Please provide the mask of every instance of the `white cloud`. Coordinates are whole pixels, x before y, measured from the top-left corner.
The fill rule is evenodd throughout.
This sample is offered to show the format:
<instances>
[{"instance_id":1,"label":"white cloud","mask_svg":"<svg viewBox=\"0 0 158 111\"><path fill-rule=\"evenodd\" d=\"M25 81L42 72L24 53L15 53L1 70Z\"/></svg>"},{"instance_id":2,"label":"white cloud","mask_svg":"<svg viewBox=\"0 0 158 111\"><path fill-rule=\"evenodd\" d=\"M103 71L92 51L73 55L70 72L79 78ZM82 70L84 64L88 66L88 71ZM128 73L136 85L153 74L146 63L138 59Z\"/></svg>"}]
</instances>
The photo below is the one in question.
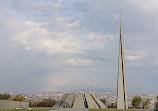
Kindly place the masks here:
<instances>
[{"instance_id":1,"label":"white cloud","mask_svg":"<svg viewBox=\"0 0 158 111\"><path fill-rule=\"evenodd\" d=\"M93 32L89 34L88 37L89 40L100 41L98 42L105 41L109 38L112 39L110 38L114 38L114 35L111 35L99 34Z\"/></svg>"},{"instance_id":2,"label":"white cloud","mask_svg":"<svg viewBox=\"0 0 158 111\"><path fill-rule=\"evenodd\" d=\"M120 19L120 15L114 15L113 19L116 20Z\"/></svg>"},{"instance_id":3,"label":"white cloud","mask_svg":"<svg viewBox=\"0 0 158 111\"><path fill-rule=\"evenodd\" d=\"M73 59L75 58L71 58L67 60L67 63L73 66L93 66L94 65L92 61L87 59L81 58L77 58Z\"/></svg>"},{"instance_id":4,"label":"white cloud","mask_svg":"<svg viewBox=\"0 0 158 111\"><path fill-rule=\"evenodd\" d=\"M91 47L92 45L93 49L97 48L95 49L103 49L105 46L107 42L108 41L114 38L114 35L107 34L97 33L92 32L87 35L87 39L91 42Z\"/></svg>"},{"instance_id":5,"label":"white cloud","mask_svg":"<svg viewBox=\"0 0 158 111\"><path fill-rule=\"evenodd\" d=\"M80 28L80 24L79 21L75 20L77 21L73 21L72 22L73 18L72 16L68 17L58 17L57 16L56 21L59 26L60 24L62 28L65 27L65 29L68 28Z\"/></svg>"},{"instance_id":6,"label":"white cloud","mask_svg":"<svg viewBox=\"0 0 158 111\"><path fill-rule=\"evenodd\" d=\"M57 30L54 31L50 30L45 29L47 28L41 27L46 24L41 22L39 23L37 23L32 21L16 22L12 22L9 24L11 27L11 36L14 42L15 42L23 46L26 50L30 50L30 51L46 53L50 55L57 54L74 54L83 53L87 50L91 50L96 49L94 48L100 49L104 48L105 45L108 40L109 39L111 39L115 36L111 35L108 35L91 32L90 31L87 35L83 35L86 37L81 39L80 36L75 33L74 33L76 29L72 30L72 28L80 27L79 23L78 21L70 22L69 24L69 20L67 20L65 21L63 17L61 20L57 21L57 23L62 24L63 21L63 25L66 26L66 29L71 29L71 31L67 30L66 31L62 30L63 31ZM83 41L87 39L88 41L86 45ZM78 34L80 32L82 33L81 30L78 30ZM13 30L15 25L17 29ZM82 30L82 31L86 31L87 30Z\"/></svg>"},{"instance_id":7,"label":"white cloud","mask_svg":"<svg viewBox=\"0 0 158 111\"><path fill-rule=\"evenodd\" d=\"M12 12L14 16L11 17L13 18L6 23L8 24L2 23L5 25L7 25L8 31L12 40L17 44L23 46L25 50L30 51L44 53L46 53L50 55L59 54L75 54L84 53L88 50L104 49L106 42L109 40L107 39L111 39L115 36L111 35L102 33L97 33L89 31L80 25L80 21L72 16L61 13L60 8L62 9L64 7L62 3L56 3L52 2L40 3L35 4L34 2L27 2L25 5L23 2L19 2L24 5L24 9L20 6L24 11L25 8L29 8L32 9L35 14L38 14L35 9L40 8L37 10L40 10L41 14L46 14L44 20L38 16L36 17L40 20L36 21L33 18L33 20L26 19L28 18L23 18L20 14L13 10ZM4 18L6 17L5 15Z\"/></svg>"},{"instance_id":8,"label":"white cloud","mask_svg":"<svg viewBox=\"0 0 158 111\"><path fill-rule=\"evenodd\" d=\"M42 23L36 23L32 21L28 21L21 24L23 28L24 29L18 30L20 31L15 33L17 34L12 35L13 41L22 45L23 45L26 50L31 50L37 52L45 52L51 55L54 54L58 53L61 54L65 53L66 54L70 54L81 53L84 51L83 47L82 47L79 39L74 35L68 32L50 32L46 29L45 28L41 28Z\"/></svg>"},{"instance_id":9,"label":"white cloud","mask_svg":"<svg viewBox=\"0 0 158 111\"><path fill-rule=\"evenodd\" d=\"M142 57L141 56L131 55L127 55L126 58L127 61L137 61L142 59Z\"/></svg>"},{"instance_id":10,"label":"white cloud","mask_svg":"<svg viewBox=\"0 0 158 111\"><path fill-rule=\"evenodd\" d=\"M125 55L126 60L130 62L138 62L146 59L148 55L147 51L145 50L137 50L139 49L135 50L136 51L133 50L127 51L127 55Z\"/></svg>"}]
</instances>

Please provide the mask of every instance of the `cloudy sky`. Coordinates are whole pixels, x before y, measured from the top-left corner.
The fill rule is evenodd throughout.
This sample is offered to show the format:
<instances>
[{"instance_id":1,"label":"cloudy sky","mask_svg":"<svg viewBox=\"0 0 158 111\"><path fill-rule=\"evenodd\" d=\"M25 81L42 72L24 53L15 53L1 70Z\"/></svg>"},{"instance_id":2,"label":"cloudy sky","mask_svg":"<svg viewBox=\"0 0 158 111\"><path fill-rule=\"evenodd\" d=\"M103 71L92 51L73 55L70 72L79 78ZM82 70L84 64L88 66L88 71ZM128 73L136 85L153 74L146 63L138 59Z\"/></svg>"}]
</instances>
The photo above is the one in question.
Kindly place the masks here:
<instances>
[{"instance_id":1,"label":"cloudy sky","mask_svg":"<svg viewBox=\"0 0 158 111\"><path fill-rule=\"evenodd\" d=\"M116 91L117 83L118 60L120 15L121 3L123 8L123 26L125 47L127 87L128 92L137 93L148 93L157 94L158 92L158 44L158 0L130 0L126 1L120 0L0 0L0 92L8 92L12 91L16 93L34 93L52 91L69 91L79 89L88 89L95 88L112 89Z\"/></svg>"}]
</instances>

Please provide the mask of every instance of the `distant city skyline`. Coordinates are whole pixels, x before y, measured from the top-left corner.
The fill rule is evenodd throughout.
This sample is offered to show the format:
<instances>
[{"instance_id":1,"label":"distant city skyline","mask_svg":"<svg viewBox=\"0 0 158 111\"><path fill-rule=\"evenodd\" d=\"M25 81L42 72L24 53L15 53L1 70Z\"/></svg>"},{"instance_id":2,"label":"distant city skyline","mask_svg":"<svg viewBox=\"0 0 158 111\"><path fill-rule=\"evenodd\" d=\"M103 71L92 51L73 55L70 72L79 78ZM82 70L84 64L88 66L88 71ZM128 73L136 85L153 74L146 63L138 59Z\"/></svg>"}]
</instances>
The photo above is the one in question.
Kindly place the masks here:
<instances>
[{"instance_id":1,"label":"distant city skyline","mask_svg":"<svg viewBox=\"0 0 158 111\"><path fill-rule=\"evenodd\" d=\"M93 0L89 1L85 0L16 0L1 0L0 9L0 53L1 51L0 60L0 91L3 92L28 93L27 94L42 92L61 91L70 91L79 89L93 89L97 88L104 89L117 90L118 59L119 45L120 12L122 4L123 14L124 40L125 52L126 80L127 92L149 94L157 94L158 92L157 84L158 72L158 29L158 1L154 0L150 1L146 0Z\"/></svg>"}]
</instances>

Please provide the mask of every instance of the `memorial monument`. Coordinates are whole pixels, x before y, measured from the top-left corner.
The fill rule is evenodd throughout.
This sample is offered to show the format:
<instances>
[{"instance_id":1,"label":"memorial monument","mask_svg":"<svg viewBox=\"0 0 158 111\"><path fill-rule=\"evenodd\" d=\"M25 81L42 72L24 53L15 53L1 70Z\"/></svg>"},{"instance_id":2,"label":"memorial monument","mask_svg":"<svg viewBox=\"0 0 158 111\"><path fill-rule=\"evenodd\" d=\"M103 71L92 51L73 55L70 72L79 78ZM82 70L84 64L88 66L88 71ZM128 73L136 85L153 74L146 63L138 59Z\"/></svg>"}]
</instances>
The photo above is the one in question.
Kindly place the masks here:
<instances>
[{"instance_id":1,"label":"memorial monument","mask_svg":"<svg viewBox=\"0 0 158 111\"><path fill-rule=\"evenodd\" d=\"M127 100L127 95L126 82L125 67L124 52L124 46L123 37L123 33L122 18L122 13L121 11L121 16L120 29L120 33L119 48L119 54L118 69L118 79L117 83L118 81L117 86L117 109L128 109Z\"/></svg>"}]
</instances>

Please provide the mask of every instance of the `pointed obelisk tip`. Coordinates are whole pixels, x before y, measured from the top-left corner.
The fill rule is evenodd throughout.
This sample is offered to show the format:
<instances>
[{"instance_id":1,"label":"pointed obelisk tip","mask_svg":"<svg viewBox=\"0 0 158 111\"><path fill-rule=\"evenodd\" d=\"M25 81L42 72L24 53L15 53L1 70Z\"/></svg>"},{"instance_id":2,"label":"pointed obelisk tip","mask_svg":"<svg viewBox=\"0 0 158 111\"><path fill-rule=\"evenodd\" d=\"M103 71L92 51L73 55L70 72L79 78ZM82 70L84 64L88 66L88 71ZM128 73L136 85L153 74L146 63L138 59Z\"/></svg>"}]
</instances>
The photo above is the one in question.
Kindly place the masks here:
<instances>
[{"instance_id":1,"label":"pointed obelisk tip","mask_svg":"<svg viewBox=\"0 0 158 111\"><path fill-rule=\"evenodd\" d=\"M120 17L121 22L122 24L122 7L121 5Z\"/></svg>"}]
</instances>

